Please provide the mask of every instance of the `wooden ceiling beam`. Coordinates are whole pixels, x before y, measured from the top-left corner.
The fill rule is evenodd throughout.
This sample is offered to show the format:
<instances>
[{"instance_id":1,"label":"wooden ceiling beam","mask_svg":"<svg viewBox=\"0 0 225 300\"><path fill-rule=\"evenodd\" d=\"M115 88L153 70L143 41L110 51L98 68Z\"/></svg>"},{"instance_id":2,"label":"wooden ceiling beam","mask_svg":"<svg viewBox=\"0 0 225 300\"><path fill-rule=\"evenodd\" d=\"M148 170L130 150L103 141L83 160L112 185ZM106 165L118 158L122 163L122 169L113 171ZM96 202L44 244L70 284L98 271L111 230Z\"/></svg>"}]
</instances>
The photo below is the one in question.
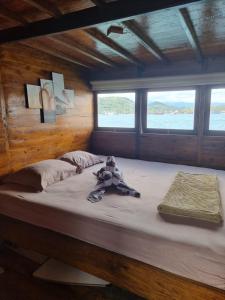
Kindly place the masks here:
<instances>
[{"instance_id":1,"label":"wooden ceiling beam","mask_svg":"<svg viewBox=\"0 0 225 300\"><path fill-rule=\"evenodd\" d=\"M84 55L89 57L94 60L109 66L111 67L116 66L116 63L115 63L105 56L99 53L94 51L87 47L81 44L67 36L63 35L64 36L50 37L47 39L51 40L53 40L52 41L62 45L62 46L71 50L76 51Z\"/></svg>"},{"instance_id":2,"label":"wooden ceiling beam","mask_svg":"<svg viewBox=\"0 0 225 300\"><path fill-rule=\"evenodd\" d=\"M166 62L168 62L168 60L166 57L159 48L154 42L140 27L135 20L128 20L123 22L123 24L127 27L130 32L132 32L141 44L147 50L152 54L159 60Z\"/></svg>"},{"instance_id":3,"label":"wooden ceiling beam","mask_svg":"<svg viewBox=\"0 0 225 300\"><path fill-rule=\"evenodd\" d=\"M187 8L180 8L178 12L181 22L182 26L191 45L195 52L196 52L197 58L200 62L202 62L204 58L204 56L202 52L200 44L198 39L197 34Z\"/></svg>"},{"instance_id":4,"label":"wooden ceiling beam","mask_svg":"<svg viewBox=\"0 0 225 300\"><path fill-rule=\"evenodd\" d=\"M107 46L112 50L121 56L125 59L134 64L140 66L142 65L140 61L137 59L125 49L119 45L111 39L105 35L99 30L96 28L89 28L84 30L89 36L95 40L100 42Z\"/></svg>"},{"instance_id":5,"label":"wooden ceiling beam","mask_svg":"<svg viewBox=\"0 0 225 300\"><path fill-rule=\"evenodd\" d=\"M123 0L107 3L103 9L100 7L91 7L83 10L62 15L56 19L52 18L38 21L29 24L23 28L19 27L11 28L0 31L0 43L10 42L40 36L52 34L74 29L87 27L106 22L117 20L122 20L154 11L177 6L194 2L203 1L201 0L159 0L155 1L143 0ZM37 1L31 0L25 0L30 2L31 1L37 3ZM41 0L47 3L46 0Z\"/></svg>"},{"instance_id":6,"label":"wooden ceiling beam","mask_svg":"<svg viewBox=\"0 0 225 300\"><path fill-rule=\"evenodd\" d=\"M1 4L0 11L0 15L5 18L11 21L17 22L18 23L22 25L25 25L29 23L21 16L17 13L10 10L2 5Z\"/></svg>"},{"instance_id":7,"label":"wooden ceiling beam","mask_svg":"<svg viewBox=\"0 0 225 300\"><path fill-rule=\"evenodd\" d=\"M57 6L57 5L54 4L49 2L48 0L22 0L24 1L30 5L49 15L53 17L58 17L62 15L60 11Z\"/></svg>"},{"instance_id":8,"label":"wooden ceiling beam","mask_svg":"<svg viewBox=\"0 0 225 300\"><path fill-rule=\"evenodd\" d=\"M43 45L40 41L36 41L32 40L32 42L25 41L21 41L20 43L31 48L42 51L43 52L59 58L79 66L80 67L88 68L92 68L88 65L71 57L63 52L57 49L44 46Z\"/></svg>"}]
</instances>

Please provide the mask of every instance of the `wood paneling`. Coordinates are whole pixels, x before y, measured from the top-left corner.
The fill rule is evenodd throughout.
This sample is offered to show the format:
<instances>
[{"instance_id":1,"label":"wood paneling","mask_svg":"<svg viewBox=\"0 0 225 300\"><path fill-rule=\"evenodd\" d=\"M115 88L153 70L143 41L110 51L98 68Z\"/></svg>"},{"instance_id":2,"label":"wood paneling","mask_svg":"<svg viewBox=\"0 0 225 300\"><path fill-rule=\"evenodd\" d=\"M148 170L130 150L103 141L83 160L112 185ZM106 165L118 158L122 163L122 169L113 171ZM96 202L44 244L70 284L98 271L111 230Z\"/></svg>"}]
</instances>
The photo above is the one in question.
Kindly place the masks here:
<instances>
[{"instance_id":1,"label":"wood paneling","mask_svg":"<svg viewBox=\"0 0 225 300\"><path fill-rule=\"evenodd\" d=\"M114 41L108 37L96 28L88 28L90 29L86 29L85 32L90 35L93 39L99 41L104 44L106 45L110 48L115 52L121 56L125 59L134 64L139 66L142 64L130 53L124 48L119 45Z\"/></svg>"},{"instance_id":2,"label":"wood paneling","mask_svg":"<svg viewBox=\"0 0 225 300\"><path fill-rule=\"evenodd\" d=\"M225 136L204 136L200 139L195 135L156 134L143 134L136 140L135 133L126 133L116 132L118 133L95 131L92 135L92 143L91 145L93 152L108 155L115 155L117 156L134 158L136 155L140 159L150 161L156 161L170 163L191 165L215 168L218 169L225 169Z\"/></svg>"},{"instance_id":3,"label":"wood paneling","mask_svg":"<svg viewBox=\"0 0 225 300\"><path fill-rule=\"evenodd\" d=\"M181 277L136 260L107 250L73 238L68 236L64 235L14 219L1 215L0 218L0 237L15 243L24 248L33 250L45 255L58 259L79 269L104 279L116 285L127 289L147 299L162 300L168 299L179 300L225 300L225 292L221 290Z\"/></svg>"},{"instance_id":4,"label":"wood paneling","mask_svg":"<svg viewBox=\"0 0 225 300\"><path fill-rule=\"evenodd\" d=\"M13 248L13 251L3 244L0 250L0 265L4 268L5 272L0 277L0 284L1 290L0 292L1 300L56 300L110 300L114 299L131 300L144 300L141 298L124 290L114 287L116 286L109 285L106 287L94 287L78 285L73 286L71 285L65 285L38 279L33 277L32 274L40 265L43 261L43 258L39 254L19 248ZM32 260L35 256L36 261ZM36 259L37 257L42 259Z\"/></svg>"},{"instance_id":5,"label":"wood paneling","mask_svg":"<svg viewBox=\"0 0 225 300\"><path fill-rule=\"evenodd\" d=\"M135 158L136 156L143 160L157 161L193 165L198 165L198 140L197 136L185 135L150 134L141 135L136 141L136 133L107 132L95 131L92 135L92 142L91 147L94 152L107 155L114 155L124 157ZM208 164L206 160L204 164Z\"/></svg>"},{"instance_id":6,"label":"wood paneling","mask_svg":"<svg viewBox=\"0 0 225 300\"><path fill-rule=\"evenodd\" d=\"M162 52L154 42L151 38L150 36L146 35L144 31L142 31L141 27L133 20L128 20L123 22L123 24L127 27L129 31L133 33L134 37L139 41L142 46L158 59L162 61L167 62L167 59Z\"/></svg>"},{"instance_id":7,"label":"wood paneling","mask_svg":"<svg viewBox=\"0 0 225 300\"><path fill-rule=\"evenodd\" d=\"M186 34L188 40L193 49L196 52L197 58L201 63L203 60L203 55L198 38L193 24L188 11L187 8L181 8L179 11L181 23L184 30Z\"/></svg>"},{"instance_id":8,"label":"wood paneling","mask_svg":"<svg viewBox=\"0 0 225 300\"><path fill-rule=\"evenodd\" d=\"M93 152L105 155L112 155L125 157L134 158L136 154L136 135L135 133L131 133L105 132L97 131L93 133L91 141L92 141L91 146L91 148Z\"/></svg>"},{"instance_id":9,"label":"wood paneling","mask_svg":"<svg viewBox=\"0 0 225 300\"><path fill-rule=\"evenodd\" d=\"M54 158L65 152L77 149L87 149L89 145L89 139L93 126L93 111L92 94L86 81L84 73L63 61L47 55L43 53L21 45L16 45L16 52L14 44L1 49L1 101L0 138L0 175L16 170L30 163L38 161L43 159ZM66 88L75 89L76 100L74 109L69 109L65 115L58 116L55 124L40 123L40 110L25 108L25 95L24 86L26 83L33 84L39 84L39 78L51 79L51 72L58 72L64 74Z\"/></svg>"},{"instance_id":10,"label":"wood paneling","mask_svg":"<svg viewBox=\"0 0 225 300\"><path fill-rule=\"evenodd\" d=\"M196 136L183 135L163 134L147 134L140 137L140 159L155 161L161 161L175 163L196 165L197 160L198 140Z\"/></svg>"},{"instance_id":11,"label":"wood paneling","mask_svg":"<svg viewBox=\"0 0 225 300\"><path fill-rule=\"evenodd\" d=\"M108 70L107 64L103 65L101 60L96 60L87 55L91 51L108 58L119 65L121 72L125 66L132 66L132 60L128 60L121 56L121 53L113 51L108 45L87 36L82 29L85 25L89 26L105 35L110 25L124 27L124 34L110 34L109 38L117 44L117 49L122 49L133 56L134 60L141 62L144 70L151 69L153 64L161 57L166 58L173 63L179 61L190 60L196 62L195 49L204 58L220 56L224 56L225 46L225 20L224 16L225 6L224 0L209 1L205 0L178 0L172 0L152 1L106 0L97 1L85 0L50 0L46 1L40 0L2 0L0 14L1 42L23 38L30 37L38 33L38 27L43 26L39 34L46 34L54 31L62 41L66 37L71 36L71 44L68 40L67 45L73 46L78 42L87 49L87 53L80 51L70 51L69 46L65 47L58 42L49 43L48 37L36 38L25 42L32 43L34 47L47 51L51 54L60 55L72 61L73 57L81 63L93 67L94 71L103 69ZM128 21L136 26L128 25L118 18L126 15L129 19L133 14L133 19ZM182 12L186 12L183 17L185 26L185 31L180 21L179 7ZM17 27L13 38L14 30L3 32L6 28ZM67 21L65 15L70 13L76 14ZM166 7L164 6L179 6L151 11L153 9ZM44 24L39 23L34 26L29 24L38 21L44 22ZM144 11L148 13L137 16L136 13ZM165 67L167 59L163 59L161 65ZM105 6L94 7L105 2ZM135 66L136 73L139 68Z\"/></svg>"},{"instance_id":12,"label":"wood paneling","mask_svg":"<svg viewBox=\"0 0 225 300\"><path fill-rule=\"evenodd\" d=\"M100 80L111 80L130 79L140 77L147 77L168 76L191 75L196 75L202 73L210 73L225 72L225 57L221 57L212 57L205 59L203 65L198 63L196 59L196 63L191 60L187 60L174 63L168 64L155 63L141 72L137 72L136 68L129 67L125 67L120 70L117 69L106 72L99 72L95 70L90 72L90 81Z\"/></svg>"},{"instance_id":13,"label":"wood paneling","mask_svg":"<svg viewBox=\"0 0 225 300\"><path fill-rule=\"evenodd\" d=\"M113 1L104 6L104 14L101 7L93 7L83 10L63 15L57 18L50 18L46 20L41 20L37 22L33 22L24 27L19 26L3 30L0 33L0 42L3 43L11 42L41 36L62 32L74 29L83 28L90 26L94 26L97 24L133 17L151 12L190 3L201 1L202 0L166 0L158 1L153 3L145 0L135 0L131 2L130 0L125 0L121 1Z\"/></svg>"},{"instance_id":14,"label":"wood paneling","mask_svg":"<svg viewBox=\"0 0 225 300\"><path fill-rule=\"evenodd\" d=\"M57 5L54 4L56 3L50 2L47 0L25 0L23 1L43 12L48 14L48 15L53 17L57 17L61 16L61 12Z\"/></svg>"},{"instance_id":15,"label":"wood paneling","mask_svg":"<svg viewBox=\"0 0 225 300\"><path fill-rule=\"evenodd\" d=\"M44 40L38 39L34 40L30 40L22 42L21 43L35 49L37 49L46 53L62 59L76 65L83 66L81 67L87 68L89 67L88 63L90 62L86 62L78 57L77 58L76 52L74 56L74 51L70 51L72 50L64 47L63 47L56 42L46 39Z\"/></svg>"},{"instance_id":16,"label":"wood paneling","mask_svg":"<svg viewBox=\"0 0 225 300\"><path fill-rule=\"evenodd\" d=\"M32 6L32 1L28 1L14 0L2 0L1 3L1 7L8 10L12 12L12 14L15 14L22 17L29 22L32 22L44 19L50 18L50 16L47 9L46 10L42 9L41 10L41 6ZM46 1L47 2L51 2L53 5L49 6L51 10L53 6L57 7L59 11L63 13L63 14L81 10L94 6L94 4L89 0L78 0L74 1L68 0L57 0L53 1ZM4 28L11 27L19 25L12 21L9 23L2 24ZM44 1L42 1L42 5L43 3Z\"/></svg>"},{"instance_id":17,"label":"wood paneling","mask_svg":"<svg viewBox=\"0 0 225 300\"><path fill-rule=\"evenodd\" d=\"M225 136L215 137L217 136L208 136L203 138L201 145L201 161L200 163L209 167L225 169Z\"/></svg>"}]
</instances>

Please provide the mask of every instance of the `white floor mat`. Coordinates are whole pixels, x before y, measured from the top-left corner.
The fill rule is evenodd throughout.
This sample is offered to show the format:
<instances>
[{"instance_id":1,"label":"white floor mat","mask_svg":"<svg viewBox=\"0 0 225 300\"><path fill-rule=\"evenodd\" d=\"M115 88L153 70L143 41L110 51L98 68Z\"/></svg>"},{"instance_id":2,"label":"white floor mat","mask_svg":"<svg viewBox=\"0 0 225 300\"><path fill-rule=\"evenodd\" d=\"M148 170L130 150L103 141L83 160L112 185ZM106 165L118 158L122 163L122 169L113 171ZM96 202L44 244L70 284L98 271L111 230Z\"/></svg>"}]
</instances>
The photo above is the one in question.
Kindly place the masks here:
<instances>
[{"instance_id":1,"label":"white floor mat","mask_svg":"<svg viewBox=\"0 0 225 300\"><path fill-rule=\"evenodd\" d=\"M71 266L65 264L61 262L54 259L50 259L46 262L33 273L34 277L46 280L64 284L79 285L96 286L100 286L104 287L110 283L99 278L89 274L81 271Z\"/></svg>"}]
</instances>

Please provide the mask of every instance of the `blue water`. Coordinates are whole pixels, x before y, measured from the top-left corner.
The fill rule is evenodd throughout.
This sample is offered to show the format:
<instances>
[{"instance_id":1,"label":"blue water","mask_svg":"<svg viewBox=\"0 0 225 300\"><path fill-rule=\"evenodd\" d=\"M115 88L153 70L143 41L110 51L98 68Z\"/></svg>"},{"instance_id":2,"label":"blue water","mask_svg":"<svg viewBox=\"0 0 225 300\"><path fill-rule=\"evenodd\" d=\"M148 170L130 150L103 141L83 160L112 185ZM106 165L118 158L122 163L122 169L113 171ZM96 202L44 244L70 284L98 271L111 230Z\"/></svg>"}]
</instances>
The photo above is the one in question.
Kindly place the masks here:
<instances>
[{"instance_id":1,"label":"blue water","mask_svg":"<svg viewBox=\"0 0 225 300\"><path fill-rule=\"evenodd\" d=\"M158 129L180 129L193 130L194 124L194 116L190 114L175 114L177 115L168 114L158 115L152 114L147 116L147 127L149 128Z\"/></svg>"},{"instance_id":2,"label":"blue water","mask_svg":"<svg viewBox=\"0 0 225 300\"><path fill-rule=\"evenodd\" d=\"M173 115L169 114L158 115L152 114L147 116L147 128L170 129L193 129L194 119L193 121L194 116L190 114L177 114ZM134 128L135 120L134 115L124 114L118 115L98 115L98 127L112 127L116 128L120 127L129 128ZM211 114L210 119L210 130L225 130L225 114Z\"/></svg>"}]
</instances>

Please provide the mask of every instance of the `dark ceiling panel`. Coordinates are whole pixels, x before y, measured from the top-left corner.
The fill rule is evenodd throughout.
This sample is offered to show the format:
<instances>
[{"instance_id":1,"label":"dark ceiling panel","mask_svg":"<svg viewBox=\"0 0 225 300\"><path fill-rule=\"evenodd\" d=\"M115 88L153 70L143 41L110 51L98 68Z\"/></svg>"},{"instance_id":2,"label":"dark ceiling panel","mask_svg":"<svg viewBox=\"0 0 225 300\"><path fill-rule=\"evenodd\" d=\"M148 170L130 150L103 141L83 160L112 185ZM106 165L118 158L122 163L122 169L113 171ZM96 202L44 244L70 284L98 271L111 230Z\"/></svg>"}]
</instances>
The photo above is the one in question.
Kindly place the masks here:
<instances>
[{"instance_id":1,"label":"dark ceiling panel","mask_svg":"<svg viewBox=\"0 0 225 300\"><path fill-rule=\"evenodd\" d=\"M195 54L181 25L177 8L170 8L154 12L133 18L144 34L150 37L155 44L172 63L177 61L186 60L196 60ZM225 52L225 0L202 0L185 6L187 9L194 27L200 45L205 57L210 56L224 56ZM114 21L95 26L95 27L106 35L110 25L123 26L125 31L123 35L113 33L109 35L109 38L128 51L134 57L138 60L149 66L158 60L146 49L132 32L127 29L122 22ZM101 42L95 40L89 36L81 29L77 29L55 35L63 38L65 35L69 44L70 37L73 48L76 42L99 54L102 58L106 57L111 61L123 67L132 65L133 64L105 45ZM30 22L49 18L49 15L33 7L22 0L1 0L1 5ZM48 0L56 5L63 14L86 9L95 6L91 0ZM73 51L72 47L64 48L62 43L58 43L57 48L66 55L89 65L96 69L104 67L104 64L92 57L87 55L81 51ZM11 27L18 26L19 24L0 15L0 30ZM44 47L51 47L48 38L41 37ZM32 41L34 45L41 39L37 38ZM117 0L104 0L107 3ZM106 68L110 67L105 65ZM29 43L32 43L30 39Z\"/></svg>"},{"instance_id":2,"label":"dark ceiling panel","mask_svg":"<svg viewBox=\"0 0 225 300\"><path fill-rule=\"evenodd\" d=\"M157 61L157 59L144 48L133 34L120 22L112 22L114 23L110 23L110 25L120 26L124 27L124 34L117 34L113 33L109 35L109 37L121 46L129 50L130 53L137 58L144 62L148 62L150 63L154 61ZM109 27L109 24L102 24L96 27L103 33L106 34Z\"/></svg>"},{"instance_id":3,"label":"dark ceiling panel","mask_svg":"<svg viewBox=\"0 0 225 300\"><path fill-rule=\"evenodd\" d=\"M127 61L113 51L108 47L100 42L96 41L95 41L87 34L82 30L72 30L74 31L70 31L67 35L71 36L72 39L79 42L79 43L83 44L88 47L106 56L113 61L118 64L126 65L130 63Z\"/></svg>"},{"instance_id":4,"label":"dark ceiling panel","mask_svg":"<svg viewBox=\"0 0 225 300\"><path fill-rule=\"evenodd\" d=\"M64 56L69 58L69 60L76 62L82 66L88 66L92 68L96 67L96 62L76 52L62 46L61 44L46 37L42 37L42 38L35 39L33 40L29 40L21 42L34 48L36 48L52 55L56 54L56 57L58 53L59 54L63 57Z\"/></svg>"},{"instance_id":5,"label":"dark ceiling panel","mask_svg":"<svg viewBox=\"0 0 225 300\"><path fill-rule=\"evenodd\" d=\"M54 1L59 8L64 14L67 13L68 13L81 10L94 6L94 5L91 0L77 0L73 1L69 0L56 0Z\"/></svg>"},{"instance_id":6,"label":"dark ceiling panel","mask_svg":"<svg viewBox=\"0 0 225 300\"><path fill-rule=\"evenodd\" d=\"M144 15L150 12L159 11L163 10L169 7L172 8L180 7L186 4L200 1L202 0L160 0L156 1L140 0L135 0L131 2L128 0L122 0L109 3L102 7L94 6L80 11L58 16L58 12L60 9L56 5L54 11L57 10L57 18L50 18L31 23L25 26L19 26L5 30L0 32L0 42L2 43L20 41L26 39L49 35L74 29L85 28L89 26L94 26L97 24L102 24L110 21L119 20L123 20L140 15ZM43 7L48 8L47 12L49 15L49 8L51 5L43 0L23 0L30 4L33 7L37 8L41 11L43 11ZM35 5L40 2L42 5ZM55 12L53 15L56 16ZM52 10L50 14L52 15Z\"/></svg>"}]
</instances>

